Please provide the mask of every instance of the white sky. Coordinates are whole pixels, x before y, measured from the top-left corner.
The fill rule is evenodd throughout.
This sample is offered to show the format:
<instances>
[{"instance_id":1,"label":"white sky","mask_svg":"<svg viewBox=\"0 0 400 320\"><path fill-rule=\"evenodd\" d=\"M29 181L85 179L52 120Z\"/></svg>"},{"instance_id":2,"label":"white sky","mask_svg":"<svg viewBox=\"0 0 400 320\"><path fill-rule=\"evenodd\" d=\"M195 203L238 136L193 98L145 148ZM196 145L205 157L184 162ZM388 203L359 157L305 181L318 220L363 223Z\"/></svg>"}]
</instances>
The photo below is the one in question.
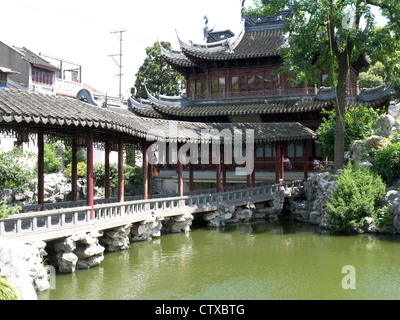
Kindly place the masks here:
<instances>
[{"instance_id":1,"label":"white sky","mask_svg":"<svg viewBox=\"0 0 400 320\"><path fill-rule=\"evenodd\" d=\"M81 64L83 69L82 76L85 83L111 96L117 96L119 88L118 66L109 55L119 54L120 44L118 37L109 33L125 29L123 47L123 72L122 93L126 98L135 81L135 75L146 57L145 48L154 44L158 40L172 42L173 48L179 49L175 29L183 41L188 42L192 40L197 43L203 41L204 15L208 15L210 28L221 29L231 29L236 35L240 30L241 0L95 0L12 0L1 4L2 14L1 18L0 41L12 46L25 47L38 54L42 52ZM246 0L246 7L254 3L250 0Z\"/></svg>"},{"instance_id":2,"label":"white sky","mask_svg":"<svg viewBox=\"0 0 400 320\"><path fill-rule=\"evenodd\" d=\"M134 85L135 75L146 57L145 48L154 44L158 40L172 42L173 49L179 49L175 28L181 39L186 42L190 40L201 42L203 37L204 15L208 15L210 28L223 29L230 28L235 34L240 26L241 8L241 0L116 0L71 0L67 1L53 0L12 0L1 4L2 9L0 41L12 46L25 47L38 54L41 52L82 64L82 81L110 96L117 96L119 88L118 66L109 55L120 53L120 43L118 37L110 33L118 30L127 30L123 35L123 73L122 92L127 98L129 89ZM253 2L248 0L245 4L249 5Z\"/></svg>"}]
</instances>

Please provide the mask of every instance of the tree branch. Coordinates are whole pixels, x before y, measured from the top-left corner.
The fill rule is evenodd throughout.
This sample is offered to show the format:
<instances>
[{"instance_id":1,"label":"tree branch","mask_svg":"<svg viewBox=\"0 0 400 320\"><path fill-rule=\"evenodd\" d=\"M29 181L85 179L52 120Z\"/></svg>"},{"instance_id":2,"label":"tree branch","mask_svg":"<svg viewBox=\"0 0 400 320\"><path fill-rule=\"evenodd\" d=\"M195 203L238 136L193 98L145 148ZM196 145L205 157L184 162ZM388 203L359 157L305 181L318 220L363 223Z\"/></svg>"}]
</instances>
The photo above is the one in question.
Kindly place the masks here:
<instances>
[{"instance_id":1,"label":"tree branch","mask_svg":"<svg viewBox=\"0 0 400 320\"><path fill-rule=\"evenodd\" d=\"M396 23L400 30L400 20L394 18L394 8L391 6L383 3L377 4L375 1L371 0L366 0L366 3L369 5L375 6L381 8L381 9L385 9L389 12L390 20L393 24L393 22Z\"/></svg>"}]
</instances>

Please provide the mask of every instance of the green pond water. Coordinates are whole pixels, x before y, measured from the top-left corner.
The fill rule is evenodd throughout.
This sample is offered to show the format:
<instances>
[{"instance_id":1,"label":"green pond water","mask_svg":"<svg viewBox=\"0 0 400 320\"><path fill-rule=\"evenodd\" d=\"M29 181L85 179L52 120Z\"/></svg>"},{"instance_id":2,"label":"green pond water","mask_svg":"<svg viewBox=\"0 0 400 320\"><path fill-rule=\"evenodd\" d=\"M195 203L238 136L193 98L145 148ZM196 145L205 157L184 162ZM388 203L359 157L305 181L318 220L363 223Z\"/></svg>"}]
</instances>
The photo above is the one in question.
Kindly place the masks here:
<instances>
[{"instance_id":1,"label":"green pond water","mask_svg":"<svg viewBox=\"0 0 400 320\"><path fill-rule=\"evenodd\" d=\"M37 294L40 300L129 299L136 300L233 300L300 299L400 299L400 238L393 236L380 236L366 235L340 236L324 235L310 226L288 222L263 222L241 224L214 231L207 228L196 228L189 234L167 234L155 240L132 244L129 250L113 253L106 253L104 261L97 267L87 270L79 270L72 274L60 274L56 276L56 289ZM355 289L344 289L342 283L344 278L351 276L344 283L355 284ZM343 266L355 267L351 272L342 271Z\"/></svg>"}]
</instances>

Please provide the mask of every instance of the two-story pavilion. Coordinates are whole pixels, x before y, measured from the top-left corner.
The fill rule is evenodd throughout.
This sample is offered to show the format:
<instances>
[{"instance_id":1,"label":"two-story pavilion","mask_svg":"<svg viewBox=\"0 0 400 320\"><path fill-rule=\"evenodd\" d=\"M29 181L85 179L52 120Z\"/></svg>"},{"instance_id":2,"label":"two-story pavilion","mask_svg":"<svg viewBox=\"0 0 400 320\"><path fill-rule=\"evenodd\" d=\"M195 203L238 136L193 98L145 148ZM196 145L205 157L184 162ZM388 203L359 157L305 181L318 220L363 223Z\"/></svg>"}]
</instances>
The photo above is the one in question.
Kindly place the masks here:
<instances>
[{"instance_id":1,"label":"two-story pavilion","mask_svg":"<svg viewBox=\"0 0 400 320\"><path fill-rule=\"evenodd\" d=\"M148 99L138 101L132 97L129 102L129 109L139 117L183 121L237 123L284 123L297 122L313 130L317 129L323 120L322 109L333 109L336 99L335 89L323 87L319 84L307 84L302 87L293 87L290 80L294 76L278 71L282 64L282 58L279 53L280 47L286 44L287 38L283 30L284 18L293 18L293 10L285 10L277 16L255 18L242 15L241 30L236 36L230 30L208 32L207 26L204 31L207 42L203 44L186 43L178 37L181 50L167 50L160 45L161 55L173 68L186 76L187 94L179 97L168 97L148 92ZM348 84L348 105L353 106L364 104L374 108L389 108L392 86L383 86L373 89L357 89L357 78L362 69L369 66L369 59L364 55L360 55L359 59L351 65ZM322 161L319 145L311 142L305 151L302 144L295 141L288 141L283 148L288 170L303 170L304 152L306 152L312 170L314 160ZM274 145L264 144L256 147L255 166L258 171L271 171L274 167L275 152ZM321 71L320 81L322 85L328 76L328 72Z\"/></svg>"}]
</instances>

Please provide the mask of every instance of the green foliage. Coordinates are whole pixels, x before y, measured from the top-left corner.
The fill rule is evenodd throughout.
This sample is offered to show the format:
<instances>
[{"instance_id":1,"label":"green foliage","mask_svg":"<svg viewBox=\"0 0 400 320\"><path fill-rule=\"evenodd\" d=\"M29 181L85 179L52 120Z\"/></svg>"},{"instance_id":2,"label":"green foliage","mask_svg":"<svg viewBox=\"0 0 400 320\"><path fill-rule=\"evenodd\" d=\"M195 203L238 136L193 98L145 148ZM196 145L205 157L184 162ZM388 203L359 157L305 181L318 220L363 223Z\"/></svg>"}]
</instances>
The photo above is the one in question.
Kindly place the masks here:
<instances>
[{"instance_id":1,"label":"green foliage","mask_svg":"<svg viewBox=\"0 0 400 320\"><path fill-rule=\"evenodd\" d=\"M105 175L105 169L104 164L100 163L95 163L93 167L93 173L94 185L100 187L104 187ZM110 185L111 189L116 189L118 185L118 167L117 163L112 163L111 162L109 171L110 175Z\"/></svg>"},{"instance_id":2,"label":"green foliage","mask_svg":"<svg viewBox=\"0 0 400 320\"><path fill-rule=\"evenodd\" d=\"M19 300L19 297L15 288L5 279L1 277L0 278L0 300Z\"/></svg>"},{"instance_id":3,"label":"green foliage","mask_svg":"<svg viewBox=\"0 0 400 320\"><path fill-rule=\"evenodd\" d=\"M8 217L11 215L18 214L21 209L19 206L7 207L7 203L5 201L1 201L0 204L0 219L3 219Z\"/></svg>"},{"instance_id":4,"label":"green foliage","mask_svg":"<svg viewBox=\"0 0 400 320\"><path fill-rule=\"evenodd\" d=\"M146 52L147 56L143 64L139 69L136 75L136 80L135 84L136 92L132 87L132 94L135 94L137 98L147 99L148 97L143 83L145 82L149 92L153 94L157 92L163 95L174 96L180 94L182 88L184 88L185 80L183 76L172 68L162 57L158 41L151 47L147 47ZM161 42L161 44L165 49L169 50L172 45L168 42Z\"/></svg>"},{"instance_id":5,"label":"green foliage","mask_svg":"<svg viewBox=\"0 0 400 320\"><path fill-rule=\"evenodd\" d=\"M34 154L30 153L24 153L18 148L14 148L8 152L0 152L0 186L4 186L11 189L17 187L24 189L28 188L31 181L34 177L34 170L30 167L29 167L28 163L34 163L35 159Z\"/></svg>"},{"instance_id":6,"label":"green foliage","mask_svg":"<svg viewBox=\"0 0 400 320\"><path fill-rule=\"evenodd\" d=\"M142 171L141 167L135 166L126 165L125 167L124 165L124 173L125 193L128 194L132 195L141 194L142 192Z\"/></svg>"},{"instance_id":7,"label":"green foliage","mask_svg":"<svg viewBox=\"0 0 400 320\"><path fill-rule=\"evenodd\" d=\"M372 162L374 166L374 170L386 180L386 181L391 182L393 179L400 178L400 141L396 141L392 143L389 143L386 148L381 148L372 151L373 155Z\"/></svg>"},{"instance_id":8,"label":"green foliage","mask_svg":"<svg viewBox=\"0 0 400 320\"><path fill-rule=\"evenodd\" d=\"M393 217L390 212L389 208L385 207L378 209L376 215L372 218L374 218L374 222L377 227L385 227L392 226L393 224Z\"/></svg>"},{"instance_id":9,"label":"green foliage","mask_svg":"<svg viewBox=\"0 0 400 320\"><path fill-rule=\"evenodd\" d=\"M358 108L347 109L344 120L345 137L344 140L344 149L348 151L352 140L365 139L374 134L375 123L382 113L371 108L363 106ZM321 145L322 151L324 157L334 157L335 126L336 120L336 115L335 111L329 111L323 110L322 113L328 117L324 117L323 122L317 130L318 140L317 142Z\"/></svg>"},{"instance_id":10,"label":"green foliage","mask_svg":"<svg viewBox=\"0 0 400 320\"><path fill-rule=\"evenodd\" d=\"M126 156L125 158L125 162L127 165L136 166L136 159L140 157L140 154L137 152L136 147L134 144L130 144L125 147Z\"/></svg>"},{"instance_id":11,"label":"green foliage","mask_svg":"<svg viewBox=\"0 0 400 320\"><path fill-rule=\"evenodd\" d=\"M59 159L57 159L56 154L56 148L55 143L45 143L44 146L44 167L45 173L56 173L59 171L60 167L61 164Z\"/></svg>"},{"instance_id":12,"label":"green foliage","mask_svg":"<svg viewBox=\"0 0 400 320\"><path fill-rule=\"evenodd\" d=\"M86 163L82 162L78 162L77 165L77 174L78 178L83 178L87 176L87 167ZM69 179L71 179L72 175L72 163L69 163L64 171L64 175Z\"/></svg>"},{"instance_id":13,"label":"green foliage","mask_svg":"<svg viewBox=\"0 0 400 320\"><path fill-rule=\"evenodd\" d=\"M382 68L387 76L388 81L395 81L400 70L400 25L398 17L400 13L400 6L397 0L377 1L373 0L363 1L354 0L338 1L292 0L253 0L254 6L249 8L248 14L255 16L260 15L274 15L290 6L293 10L295 19L286 19L284 27L284 33L289 32L291 35L288 46L281 47L281 54L284 59L283 69L291 74L300 75L307 79L309 83L320 83L321 70L336 71L341 63L348 64L347 57L350 63L356 61L361 54L366 54L374 61L383 63ZM376 18L373 14L371 4L383 8L382 13L389 20L385 26L376 27ZM352 26L343 22L350 21L349 17L354 17ZM356 17L363 17L361 20Z\"/></svg>"},{"instance_id":14,"label":"green foliage","mask_svg":"<svg viewBox=\"0 0 400 320\"><path fill-rule=\"evenodd\" d=\"M358 82L358 86L361 88L372 88L377 87L383 84L386 77L384 66L381 62L377 62L377 63L370 67L368 71L360 73L359 75Z\"/></svg>"},{"instance_id":15,"label":"green foliage","mask_svg":"<svg viewBox=\"0 0 400 320\"><path fill-rule=\"evenodd\" d=\"M141 193L142 181L142 173L141 168L136 166L124 165L124 188L125 194L133 195ZM94 184L99 187L104 187L105 173L104 164L96 163L93 170ZM110 163L110 186L111 190L116 190L118 186L118 167L117 163Z\"/></svg>"},{"instance_id":16,"label":"green foliage","mask_svg":"<svg viewBox=\"0 0 400 320\"><path fill-rule=\"evenodd\" d=\"M65 145L65 151L63 155L63 161L65 166L68 166L72 161L72 146L70 145ZM82 148L78 150L77 155L77 163L82 162L86 163L87 160L85 154L84 150Z\"/></svg>"},{"instance_id":17,"label":"green foliage","mask_svg":"<svg viewBox=\"0 0 400 320\"><path fill-rule=\"evenodd\" d=\"M367 168L363 169L356 165L349 163L344 168L338 179L337 185L331 196L330 201L327 205L327 210L329 214L328 222L331 230L339 232L349 232L360 231L363 225L365 217L376 217L382 215L378 203L384 199L386 186L380 177L374 172Z\"/></svg>"},{"instance_id":18,"label":"green foliage","mask_svg":"<svg viewBox=\"0 0 400 320\"><path fill-rule=\"evenodd\" d=\"M361 88L374 88L379 86L383 84L383 78L379 76L374 75L367 72L363 72L365 73L360 73L358 80L358 86Z\"/></svg>"}]
</instances>

